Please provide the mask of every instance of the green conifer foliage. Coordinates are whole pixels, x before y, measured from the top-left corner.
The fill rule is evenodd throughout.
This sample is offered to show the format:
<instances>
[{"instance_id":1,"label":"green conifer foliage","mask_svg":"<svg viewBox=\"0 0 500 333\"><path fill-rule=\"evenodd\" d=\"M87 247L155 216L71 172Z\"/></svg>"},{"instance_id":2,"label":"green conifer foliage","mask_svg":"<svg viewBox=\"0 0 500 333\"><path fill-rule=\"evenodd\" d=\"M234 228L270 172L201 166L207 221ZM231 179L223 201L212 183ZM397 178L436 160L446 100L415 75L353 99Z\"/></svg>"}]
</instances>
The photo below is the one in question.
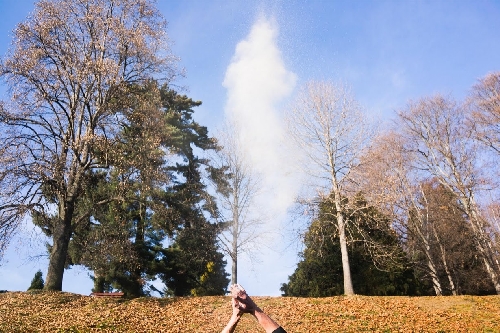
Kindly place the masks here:
<instances>
[{"instance_id":1,"label":"green conifer foliage","mask_svg":"<svg viewBox=\"0 0 500 333\"><path fill-rule=\"evenodd\" d=\"M109 168L88 175L85 200L80 201L78 211L87 211L92 206L92 214L77 229L70 245L70 263L84 264L94 271L94 291L121 290L128 297L138 297L159 291L150 283L159 277L167 287L167 294L182 295L224 295L228 283L224 260L217 247L217 225L210 222L217 210L204 184L204 178L212 171L207 160L197 157L205 150L216 149L216 141L209 136L206 127L199 125L192 117L193 109L202 104L172 90L167 85L159 86L154 80L133 89L135 93L127 103L131 108L125 113L128 117L121 119L122 131L118 133L114 151L103 157L109 164Z\"/></svg>"},{"instance_id":2,"label":"green conifer foliage","mask_svg":"<svg viewBox=\"0 0 500 333\"><path fill-rule=\"evenodd\" d=\"M34 278L32 280L29 288L27 289L30 290L42 290L44 287L44 281L43 279L41 270L38 270L35 274Z\"/></svg>"}]
</instances>

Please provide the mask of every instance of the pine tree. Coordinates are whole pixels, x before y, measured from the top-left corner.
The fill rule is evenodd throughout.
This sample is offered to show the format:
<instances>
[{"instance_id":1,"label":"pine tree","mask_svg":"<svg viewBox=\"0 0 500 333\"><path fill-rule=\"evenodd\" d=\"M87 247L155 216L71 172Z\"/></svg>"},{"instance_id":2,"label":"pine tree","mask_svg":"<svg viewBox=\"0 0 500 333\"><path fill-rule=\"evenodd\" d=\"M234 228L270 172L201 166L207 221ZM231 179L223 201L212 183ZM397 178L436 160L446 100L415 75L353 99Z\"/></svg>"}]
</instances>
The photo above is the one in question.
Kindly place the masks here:
<instances>
[{"instance_id":1,"label":"pine tree","mask_svg":"<svg viewBox=\"0 0 500 333\"><path fill-rule=\"evenodd\" d=\"M152 80L147 85L135 88L142 91L142 97L130 102L131 107L127 114L113 154L107 156L110 168L89 176L87 200L81 202L81 206L91 206L96 202L104 202L111 197L123 198L96 206L86 224L76 231L70 247L71 261L85 265L94 271L94 291L102 291L112 288L121 290L129 297L149 295L149 282L159 277L174 290L182 290L182 294L223 294L228 283L224 269L225 263L216 246L216 226L211 224L209 219L216 209L203 184L203 173L210 168L207 161L196 156L195 149L202 151L216 148L215 141L208 136L208 130L192 119L193 108L201 104L164 86L160 87ZM189 274L175 275L183 269L174 269L178 257L180 264L188 266ZM172 282L189 285L188 291L179 286L172 286ZM203 288L192 293L197 288Z\"/></svg>"},{"instance_id":2,"label":"pine tree","mask_svg":"<svg viewBox=\"0 0 500 333\"><path fill-rule=\"evenodd\" d=\"M43 279L41 270L38 270L35 274L34 278L32 280L29 288L27 289L30 290L42 290L44 287L44 281Z\"/></svg>"},{"instance_id":3,"label":"pine tree","mask_svg":"<svg viewBox=\"0 0 500 333\"><path fill-rule=\"evenodd\" d=\"M215 225L206 224L198 228L187 228L180 231L177 236L175 243L165 251L164 264L166 269L160 276L166 287L164 292L170 296L200 296L223 295L229 282L228 275L225 271L225 267L226 263L223 259L223 255L217 251L216 240L218 230Z\"/></svg>"}]
</instances>

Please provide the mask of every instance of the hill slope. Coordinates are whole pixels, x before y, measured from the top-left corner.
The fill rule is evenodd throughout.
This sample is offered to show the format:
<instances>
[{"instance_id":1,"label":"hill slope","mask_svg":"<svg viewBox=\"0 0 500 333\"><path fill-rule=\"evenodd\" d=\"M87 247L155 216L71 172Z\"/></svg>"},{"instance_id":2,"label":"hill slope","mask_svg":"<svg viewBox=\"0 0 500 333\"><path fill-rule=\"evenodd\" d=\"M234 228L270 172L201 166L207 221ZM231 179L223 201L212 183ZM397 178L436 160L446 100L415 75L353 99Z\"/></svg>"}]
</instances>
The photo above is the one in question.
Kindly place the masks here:
<instances>
[{"instance_id":1,"label":"hill slope","mask_svg":"<svg viewBox=\"0 0 500 333\"><path fill-rule=\"evenodd\" d=\"M33 293L9 292L0 295L0 332L220 332L230 316L230 299L226 297L199 297L168 299L144 298L132 300L94 298L66 293ZM417 298L401 297L374 297L357 296L353 297L307 298L283 298L255 297L256 302L290 333L307 332L361 332L365 331L386 332L500 332L500 296L421 297ZM263 332L250 315L244 315L235 332Z\"/></svg>"}]
</instances>

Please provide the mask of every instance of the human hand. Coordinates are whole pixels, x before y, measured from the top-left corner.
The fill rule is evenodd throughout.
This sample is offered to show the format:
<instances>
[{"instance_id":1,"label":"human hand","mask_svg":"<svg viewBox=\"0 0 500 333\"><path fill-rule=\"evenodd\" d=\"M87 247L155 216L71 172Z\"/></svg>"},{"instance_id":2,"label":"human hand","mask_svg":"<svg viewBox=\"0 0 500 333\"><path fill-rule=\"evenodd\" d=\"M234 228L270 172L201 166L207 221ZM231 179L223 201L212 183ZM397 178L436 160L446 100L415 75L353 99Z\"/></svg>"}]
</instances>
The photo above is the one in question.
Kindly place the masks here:
<instances>
[{"instance_id":1,"label":"human hand","mask_svg":"<svg viewBox=\"0 0 500 333\"><path fill-rule=\"evenodd\" d=\"M230 287L231 295L233 299L233 303L235 307L238 307L239 311L252 314L257 320L261 326L265 329L266 333L271 333L280 327L277 323L260 309L256 304L248 295L245 290L240 284L235 284Z\"/></svg>"},{"instance_id":2,"label":"human hand","mask_svg":"<svg viewBox=\"0 0 500 333\"><path fill-rule=\"evenodd\" d=\"M233 317L237 317L238 318L242 316L245 312L238 301L234 298L231 299L233 312L232 313Z\"/></svg>"},{"instance_id":3,"label":"human hand","mask_svg":"<svg viewBox=\"0 0 500 333\"><path fill-rule=\"evenodd\" d=\"M238 307L240 311L248 313L252 313L255 312L258 308L254 301L248 295L245 290L242 286L238 284L235 284L230 287L231 293L231 295L236 302Z\"/></svg>"},{"instance_id":4,"label":"human hand","mask_svg":"<svg viewBox=\"0 0 500 333\"><path fill-rule=\"evenodd\" d=\"M239 303L236 299L232 298L231 300L232 310L232 315L228 323L225 328L220 332L222 333L233 333L241 317L244 313L245 312L241 310Z\"/></svg>"}]
</instances>

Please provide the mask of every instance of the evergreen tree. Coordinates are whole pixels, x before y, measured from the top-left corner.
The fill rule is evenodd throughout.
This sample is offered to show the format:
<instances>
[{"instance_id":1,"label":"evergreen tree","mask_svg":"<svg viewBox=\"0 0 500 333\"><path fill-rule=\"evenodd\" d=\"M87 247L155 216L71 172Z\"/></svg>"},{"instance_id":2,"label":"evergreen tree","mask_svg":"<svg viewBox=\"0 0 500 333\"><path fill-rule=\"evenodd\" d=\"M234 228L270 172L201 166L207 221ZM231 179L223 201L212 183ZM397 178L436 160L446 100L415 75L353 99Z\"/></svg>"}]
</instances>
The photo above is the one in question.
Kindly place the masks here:
<instances>
[{"instance_id":1,"label":"evergreen tree","mask_svg":"<svg viewBox=\"0 0 500 333\"><path fill-rule=\"evenodd\" d=\"M165 86L159 87L152 81L142 87L142 97L129 103L131 107L123 121L123 131L117 136L119 140L113 153L107 156L111 168L91 175L86 200L80 204L91 206L96 202L109 202L96 206L86 225L76 231L71 246L71 261L85 265L94 271L94 291L101 291L113 288L122 290L128 297L135 297L149 294L148 282L159 277L168 285L169 294L224 294L228 282L224 268L225 263L216 246L216 226L211 224L209 219L216 211L212 198L208 194L203 183L203 173L211 171L207 161L196 156L195 149L202 151L216 148L215 140L209 137L207 129L192 120L193 108L202 104L176 92ZM187 285L188 291L174 284ZM121 200L108 200L111 196ZM184 270L188 274L178 274Z\"/></svg>"},{"instance_id":2,"label":"evergreen tree","mask_svg":"<svg viewBox=\"0 0 500 333\"><path fill-rule=\"evenodd\" d=\"M369 295L413 295L417 293L418 287L412 271L405 259L405 255L399 244L398 236L390 228L387 220L383 223L378 210L373 207L367 207L366 203L360 203L360 209L350 212L351 219L357 219L356 228L350 228L351 239L348 244L349 252L349 259L351 263L353 285L358 294ZM331 216L336 216L334 207L328 199L319 204L319 215L311 224L305 236L305 248L301 255L302 259L298 264L296 270L289 278L288 283L283 283L281 289L284 296L319 297L339 295L343 294L342 266L339 239L335 231L336 223L331 221ZM376 246L389 247L393 249L391 263L386 262L381 266L380 258L376 258L378 252L372 249ZM359 196L356 200L363 200Z\"/></svg>"},{"instance_id":3,"label":"evergreen tree","mask_svg":"<svg viewBox=\"0 0 500 333\"><path fill-rule=\"evenodd\" d=\"M44 287L44 281L43 279L41 270L38 270L35 274L28 289L28 291L31 290L42 290Z\"/></svg>"},{"instance_id":4,"label":"evergreen tree","mask_svg":"<svg viewBox=\"0 0 500 333\"><path fill-rule=\"evenodd\" d=\"M165 291L168 296L200 296L223 295L229 282L228 275L225 271L225 267L226 263L223 259L223 255L217 251L216 240L218 229L213 225L209 224L205 224L200 228L186 228L180 231L177 236L174 244L166 250L164 263L166 270L160 276L166 287Z\"/></svg>"},{"instance_id":5,"label":"evergreen tree","mask_svg":"<svg viewBox=\"0 0 500 333\"><path fill-rule=\"evenodd\" d=\"M201 102L194 102L185 96L178 95L175 91L165 89L161 90L164 106L168 111L168 124L175 129L173 139L177 154L183 157L183 163L177 162L169 167L174 185L164 192L164 200L169 206L178 227L173 234L173 244L163 252L163 259L161 263L165 270L159 273L166 286L166 294L171 295L181 296L190 295L223 295L229 282L225 268L226 263L217 246L217 233L220 228L215 224L210 223L209 218L217 216L215 200L206 190L206 186L201 179L204 171L209 175L220 175L219 171L209 165L209 160L198 158L194 153L193 146L204 150L217 149L215 140L209 137L207 129L194 122L192 118L193 107L199 106Z\"/></svg>"}]
</instances>

